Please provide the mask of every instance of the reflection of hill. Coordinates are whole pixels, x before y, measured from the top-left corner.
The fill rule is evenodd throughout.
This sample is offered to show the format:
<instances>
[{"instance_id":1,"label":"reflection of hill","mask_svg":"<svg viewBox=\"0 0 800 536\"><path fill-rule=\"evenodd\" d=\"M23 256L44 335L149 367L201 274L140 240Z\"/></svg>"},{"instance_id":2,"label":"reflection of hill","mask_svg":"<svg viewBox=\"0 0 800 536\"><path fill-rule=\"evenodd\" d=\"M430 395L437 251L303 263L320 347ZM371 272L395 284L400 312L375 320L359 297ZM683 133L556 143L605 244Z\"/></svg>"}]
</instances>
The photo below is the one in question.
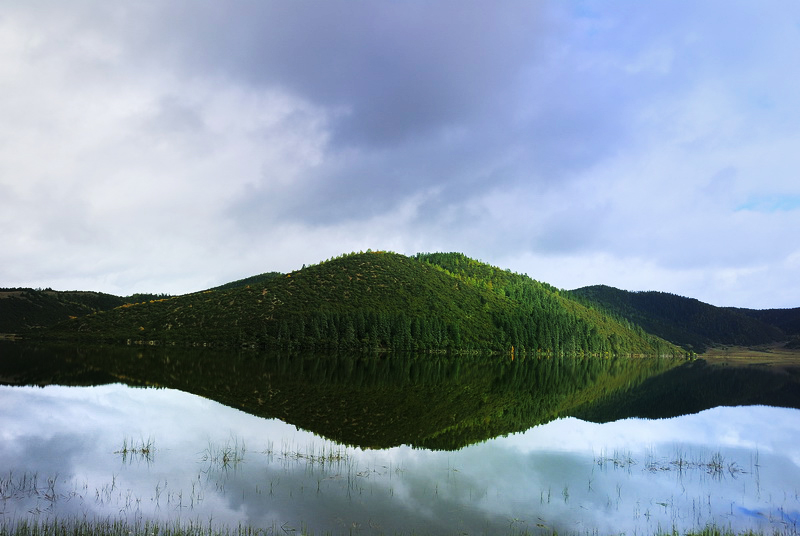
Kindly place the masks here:
<instances>
[{"instance_id":1,"label":"reflection of hill","mask_svg":"<svg viewBox=\"0 0 800 536\"><path fill-rule=\"evenodd\" d=\"M701 359L675 368L661 375L655 376L632 388L614 393L610 396L578 408L574 415L582 419L600 422L607 422L631 417L654 418L664 418L693 413L718 406L761 405L800 408L800 368L774 368L757 366L735 367L710 365Z\"/></svg>"},{"instance_id":2,"label":"reflection of hill","mask_svg":"<svg viewBox=\"0 0 800 536\"><path fill-rule=\"evenodd\" d=\"M12 378L14 383L41 384L85 384L89 378L180 389L262 417L275 418L338 441L364 447L388 447L403 444L436 449L454 449L500 435L521 431L570 413L573 408L623 388L633 386L679 363L670 359L551 359L503 360L474 357L351 355L224 353L166 349L97 348L82 350L33 350L24 344L11 346L24 352L22 359L4 359L0 366L0 378Z\"/></svg>"},{"instance_id":3,"label":"reflection of hill","mask_svg":"<svg viewBox=\"0 0 800 536\"><path fill-rule=\"evenodd\" d=\"M196 394L261 417L276 418L334 440L363 447L378 448L407 444L417 447L452 450L501 435L513 433L569 415L602 423L628 417L661 418L693 413L716 406L760 404L800 408L800 371L796 369L710 366L703 361L687 362L669 359L504 359L461 356L457 358L437 355L275 354L144 348L55 349L16 343L1 346L0 381L15 384L88 385L116 381L130 384L172 388Z\"/></svg>"},{"instance_id":4,"label":"reflection of hill","mask_svg":"<svg viewBox=\"0 0 800 536\"><path fill-rule=\"evenodd\" d=\"M52 385L85 386L108 384L118 381L114 376L81 359L76 359L76 349L37 346L28 344L0 341L0 384L11 385Z\"/></svg>"}]
</instances>

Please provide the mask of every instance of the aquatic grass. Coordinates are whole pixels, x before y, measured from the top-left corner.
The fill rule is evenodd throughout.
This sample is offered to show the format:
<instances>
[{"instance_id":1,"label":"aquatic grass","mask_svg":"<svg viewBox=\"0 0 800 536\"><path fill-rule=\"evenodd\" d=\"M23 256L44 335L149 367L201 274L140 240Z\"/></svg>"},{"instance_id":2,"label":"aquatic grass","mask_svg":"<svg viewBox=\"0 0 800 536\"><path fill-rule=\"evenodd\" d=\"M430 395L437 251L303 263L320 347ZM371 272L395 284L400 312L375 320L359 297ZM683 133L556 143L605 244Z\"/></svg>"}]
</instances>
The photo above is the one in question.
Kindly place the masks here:
<instances>
[{"instance_id":1,"label":"aquatic grass","mask_svg":"<svg viewBox=\"0 0 800 536\"><path fill-rule=\"evenodd\" d=\"M682 451L678 451L670 461L661 461L650 458L645 465L646 470L650 472L675 471L682 473L691 470L699 470L703 471L715 479L722 479L726 474L734 478L741 474L748 473L735 461L726 461L722 453L719 450L711 454L710 458L706 459L689 459L687 455Z\"/></svg>"},{"instance_id":2,"label":"aquatic grass","mask_svg":"<svg viewBox=\"0 0 800 536\"><path fill-rule=\"evenodd\" d=\"M200 522L170 522L147 520L101 519L69 518L68 519L22 520L15 523L5 519L0 525L0 536L232 536L325 535L361 533L361 527L349 527L344 531L323 531L318 533L311 531L303 523L298 527L286 522L280 524L276 522L267 527L256 527L244 524L233 526L223 526ZM738 531L713 525L687 531L655 532L652 536L796 536L797 530L765 532L749 530ZM509 520L508 531L499 533L502 536L522 536L535 534L539 536L586 536L590 532L560 532L541 523L537 523L537 529L533 532L522 519L513 518ZM439 533L411 531L408 536L420 536ZM461 534L454 526L453 531L444 534ZM391 533L400 536L404 533ZM370 524L370 528L377 529Z\"/></svg>"},{"instance_id":3,"label":"aquatic grass","mask_svg":"<svg viewBox=\"0 0 800 536\"><path fill-rule=\"evenodd\" d=\"M142 438L138 441L125 437L121 447L113 453L121 456L123 462L133 461L134 459L150 463L154 460L155 448L155 443L153 437L148 437L146 440Z\"/></svg>"},{"instance_id":4,"label":"aquatic grass","mask_svg":"<svg viewBox=\"0 0 800 536\"><path fill-rule=\"evenodd\" d=\"M13 524L7 520L0 524L0 536L261 536L282 534L281 526L274 526L267 528L260 528L243 525L232 527L191 522L185 523L144 520L130 521L118 519L100 519L90 520L79 518L39 520L23 520Z\"/></svg>"},{"instance_id":5,"label":"aquatic grass","mask_svg":"<svg viewBox=\"0 0 800 536\"><path fill-rule=\"evenodd\" d=\"M245 442L235 437L231 437L224 445L218 446L209 440L208 446L201 454L201 461L209 464L208 470L214 467L224 470L235 469L244 461L246 450Z\"/></svg>"},{"instance_id":6,"label":"aquatic grass","mask_svg":"<svg viewBox=\"0 0 800 536\"><path fill-rule=\"evenodd\" d=\"M604 449L598 457L594 457L594 463L602 469L612 466L616 469L621 468L630 468L633 466L638 464L629 451L624 451L614 450L612 454L608 454Z\"/></svg>"},{"instance_id":7,"label":"aquatic grass","mask_svg":"<svg viewBox=\"0 0 800 536\"><path fill-rule=\"evenodd\" d=\"M727 461L720 451L713 452L708 459L691 459L683 450L679 450L669 459L657 459L653 453L649 452L645 455L644 470L651 473L671 471L681 473L691 470L701 470L718 479L728 475L732 477L748 473L735 461ZM629 470L638 463L629 452L621 452L616 450L611 455L604 451L593 459L594 464L604 470L610 467L617 469L625 469ZM751 459L751 468L753 464Z\"/></svg>"},{"instance_id":8,"label":"aquatic grass","mask_svg":"<svg viewBox=\"0 0 800 536\"><path fill-rule=\"evenodd\" d=\"M317 465L322 467L329 466L339 466L345 464L349 464L353 459L345 446L332 442L326 442L318 446L312 444L302 449L287 442L283 442L280 449L276 449L273 442L269 441L263 453L268 456L270 461L274 459L285 462L304 462L309 465L313 466Z\"/></svg>"},{"instance_id":9,"label":"aquatic grass","mask_svg":"<svg viewBox=\"0 0 800 536\"><path fill-rule=\"evenodd\" d=\"M58 474L41 479L37 472L26 471L18 474L10 470L7 474L0 476L0 521L5 513L4 508L8 502L21 501L28 499L35 499L36 503L30 509L37 512L52 506L60 499L70 499L80 495L76 489L70 492L62 490L59 486L59 482L65 482Z\"/></svg>"},{"instance_id":10,"label":"aquatic grass","mask_svg":"<svg viewBox=\"0 0 800 536\"><path fill-rule=\"evenodd\" d=\"M682 534L674 530L671 536L767 536L765 533L748 530L737 532L728 528L721 528L717 526L707 526L698 530L688 531ZM779 536L789 534L796 534L796 532L786 532L777 531L770 533L774 536Z\"/></svg>"},{"instance_id":11,"label":"aquatic grass","mask_svg":"<svg viewBox=\"0 0 800 536\"><path fill-rule=\"evenodd\" d=\"M259 470L258 454L267 455L267 465L278 464L267 469L267 478L255 480L255 493L265 495L258 500L268 501L275 493L280 500L291 500L304 494L346 493L349 500L363 502L362 495L371 495L381 490L374 475L388 475L397 474L404 470L391 464L383 465L379 462L360 463L356 450L333 443L307 444L285 441L277 448L271 441L263 452L247 452L243 441L232 435L226 443L209 442L203 456L209 464L209 470L203 471L201 467L194 467L194 471L200 470L195 479L191 481L191 494L188 487L176 488L171 478L169 488L166 479L159 479L156 484L155 494L150 500L157 510L188 512L204 501L204 494L209 483L217 486L216 490L224 495L226 482L234 482L238 476L220 469L232 468L244 461L246 451L248 460ZM649 469L648 464L658 463L668 471L685 471L706 472L712 476L734 474L738 466L735 461L727 460L721 450L684 450L666 451L660 461L654 450L645 454L645 465L627 450L613 451L609 449L594 458L594 467L589 478L589 492L598 493L592 487L592 478L606 478L597 474L597 466L603 466L631 474L631 466L638 472L646 475ZM79 481L72 477L63 478L55 477L47 478L41 473L10 472L7 476L0 475L0 499L4 494L22 492L28 495L29 504L34 504L37 512L33 519L56 515L56 510L48 508L47 495L67 498L69 493L78 490ZM148 496L125 495L126 483L113 474L109 483L92 493L84 493L80 501L90 505L93 500L105 509L119 507L119 514L135 520L144 513L139 507L142 500L148 505ZM142 533L151 536L178 534L228 535L251 534L310 534L307 527L275 524L265 529L251 529L248 533L236 532L236 528L226 529L214 529L200 525L194 527L195 533L173 527L168 519L151 531ZM569 482L540 492L540 503L559 503L582 509L582 486ZM797 536L796 528L784 524L779 531L773 532L766 528L762 533L742 532L718 532L658 533L658 536L673 536L677 534L689 534L693 536L771 536L778 535ZM513 522L500 530L500 534L535 534L542 536L550 533L552 526L531 525L532 533L522 519L512 518ZM650 503L655 513L672 514L672 520L666 519L667 527L682 515L680 505L673 504L673 497L659 497L659 501ZM299 485L286 486L281 466L306 474ZM432 501L442 492L441 481L433 487L427 486L422 493ZM38 531L35 535L64 534L103 534L99 532L58 532L54 530L49 532ZM317 534L347 534L336 529L318 528ZM449 480L457 471L448 458L446 469ZM645 504L636 516L646 517L649 523L650 511ZM620 509L621 484L617 483L616 511ZM692 513L690 519L694 519L699 528L706 518ZM615 502L612 492L608 499L608 511L614 509ZM0 530L0 535L32 534ZM751 454L750 467L759 463L756 455ZM0 526L4 520L3 504L0 500ZM140 536L134 530L118 536ZM126 440L129 453L137 444ZM697 507L705 503L705 496L698 498ZM396 495L391 487L386 491L392 498ZM423 529L412 534L426 533ZM707 477L702 477L703 482L712 479ZM562 534L591 534L577 532ZM205 527L207 532L196 532ZM595 531L591 536L602 536ZM707 502L711 508L711 495Z\"/></svg>"}]
</instances>

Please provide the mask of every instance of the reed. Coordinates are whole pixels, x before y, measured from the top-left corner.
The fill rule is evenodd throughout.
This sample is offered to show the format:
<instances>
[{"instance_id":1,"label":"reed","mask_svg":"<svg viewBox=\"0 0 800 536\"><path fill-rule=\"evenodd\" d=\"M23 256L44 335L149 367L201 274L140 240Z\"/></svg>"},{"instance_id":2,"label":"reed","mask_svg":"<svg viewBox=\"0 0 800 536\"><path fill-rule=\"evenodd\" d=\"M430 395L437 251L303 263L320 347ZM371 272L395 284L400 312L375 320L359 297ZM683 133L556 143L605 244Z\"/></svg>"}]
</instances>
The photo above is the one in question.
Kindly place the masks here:
<instances>
[{"instance_id":1,"label":"reed","mask_svg":"<svg viewBox=\"0 0 800 536\"><path fill-rule=\"evenodd\" d=\"M217 526L210 523L190 522L186 523L145 520L132 521L115 519L99 519L72 518L68 519L24 520L14 523L7 520L0 523L0 536L271 536L283 534L310 535L316 534L305 526L298 528L285 524L273 524L268 527L256 527L240 524L236 526ZM749 530L738 531L713 525L698 529L686 531L658 532L651 536L796 536L797 532L788 531L767 533ZM509 524L508 531L500 534L515 535L536 534L540 536L582 536L579 532L562 533L539 524L539 530L533 532L520 526L526 524L522 520L512 519ZM327 535L340 534L337 532L326 531L317 534ZM412 532L411 535L420 536L427 533ZM460 532L454 528L452 535Z\"/></svg>"},{"instance_id":2,"label":"reed","mask_svg":"<svg viewBox=\"0 0 800 536\"><path fill-rule=\"evenodd\" d=\"M128 439L127 437L123 439L122 447L113 453L121 455L123 462L131 461L135 459L149 462L153 462L155 451L155 444L153 438L149 437L146 440L141 438L137 441L132 438Z\"/></svg>"},{"instance_id":3,"label":"reed","mask_svg":"<svg viewBox=\"0 0 800 536\"><path fill-rule=\"evenodd\" d=\"M201 461L208 463L209 468L216 467L224 470L231 469L235 469L243 462L245 457L246 447L244 442L235 437L231 437L224 445L217 445L211 441L203 452L201 457Z\"/></svg>"},{"instance_id":4,"label":"reed","mask_svg":"<svg viewBox=\"0 0 800 536\"><path fill-rule=\"evenodd\" d=\"M131 522L126 520L110 519L100 519L90 520L78 518L68 519L36 520L25 520L14 523L6 521L0 526L0 536L155 536L263 536L281 533L280 526L262 528L240 525L233 527L214 526L210 524L167 522L144 520Z\"/></svg>"}]
</instances>

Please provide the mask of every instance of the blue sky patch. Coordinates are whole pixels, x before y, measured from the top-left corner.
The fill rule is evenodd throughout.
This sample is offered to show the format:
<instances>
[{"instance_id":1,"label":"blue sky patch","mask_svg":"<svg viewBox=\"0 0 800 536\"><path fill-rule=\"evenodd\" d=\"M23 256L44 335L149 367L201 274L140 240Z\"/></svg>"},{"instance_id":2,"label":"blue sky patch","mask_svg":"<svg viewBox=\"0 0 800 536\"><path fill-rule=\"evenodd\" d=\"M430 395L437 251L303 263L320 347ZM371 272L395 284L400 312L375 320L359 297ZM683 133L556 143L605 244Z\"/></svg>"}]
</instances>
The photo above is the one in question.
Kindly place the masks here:
<instances>
[{"instance_id":1,"label":"blue sky patch","mask_svg":"<svg viewBox=\"0 0 800 536\"><path fill-rule=\"evenodd\" d=\"M736 207L736 211L750 211L766 213L770 213L795 210L800 209L800 195L773 195L771 196L761 196L755 197Z\"/></svg>"}]
</instances>

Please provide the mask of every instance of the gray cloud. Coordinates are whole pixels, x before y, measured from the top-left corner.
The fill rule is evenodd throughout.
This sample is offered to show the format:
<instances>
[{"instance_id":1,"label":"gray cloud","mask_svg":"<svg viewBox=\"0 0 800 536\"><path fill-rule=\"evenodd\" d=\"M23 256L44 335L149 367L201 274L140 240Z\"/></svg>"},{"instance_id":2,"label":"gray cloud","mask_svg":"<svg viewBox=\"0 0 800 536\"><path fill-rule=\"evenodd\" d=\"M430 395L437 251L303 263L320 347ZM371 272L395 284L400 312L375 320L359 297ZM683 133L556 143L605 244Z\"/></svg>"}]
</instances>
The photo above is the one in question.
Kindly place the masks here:
<instances>
[{"instance_id":1,"label":"gray cloud","mask_svg":"<svg viewBox=\"0 0 800 536\"><path fill-rule=\"evenodd\" d=\"M256 86L277 87L321 105L341 111L334 128L336 143L385 146L416 139L446 127L459 126L467 119L495 109L502 94L497 89L514 85L520 74L520 62L539 53L542 31L540 7L515 1L488 11L479 3L367 3L354 8L347 2L316 3L303 1L290 3L270 2L254 3L234 2L208 9L197 9L195 3L174 3L160 19L174 31L163 35L176 37L185 68L218 71Z\"/></svg>"},{"instance_id":2,"label":"gray cloud","mask_svg":"<svg viewBox=\"0 0 800 536\"><path fill-rule=\"evenodd\" d=\"M6 245L0 255L4 284L42 286L65 285L111 291L181 291L273 269L287 270L353 249L458 250L548 280L547 262L562 264L551 282L564 288L604 282L689 293L721 305L736 294L739 303L797 305L800 295L773 290L792 286L800 235L796 214L798 119L798 9L792 1L765 6L711 1L675 9L671 2L579 4L501 2L488 11L483 3L229 2L58 3L43 0L9 5L0 24L0 221ZM229 259L200 264L195 259Z\"/></svg>"}]
</instances>

